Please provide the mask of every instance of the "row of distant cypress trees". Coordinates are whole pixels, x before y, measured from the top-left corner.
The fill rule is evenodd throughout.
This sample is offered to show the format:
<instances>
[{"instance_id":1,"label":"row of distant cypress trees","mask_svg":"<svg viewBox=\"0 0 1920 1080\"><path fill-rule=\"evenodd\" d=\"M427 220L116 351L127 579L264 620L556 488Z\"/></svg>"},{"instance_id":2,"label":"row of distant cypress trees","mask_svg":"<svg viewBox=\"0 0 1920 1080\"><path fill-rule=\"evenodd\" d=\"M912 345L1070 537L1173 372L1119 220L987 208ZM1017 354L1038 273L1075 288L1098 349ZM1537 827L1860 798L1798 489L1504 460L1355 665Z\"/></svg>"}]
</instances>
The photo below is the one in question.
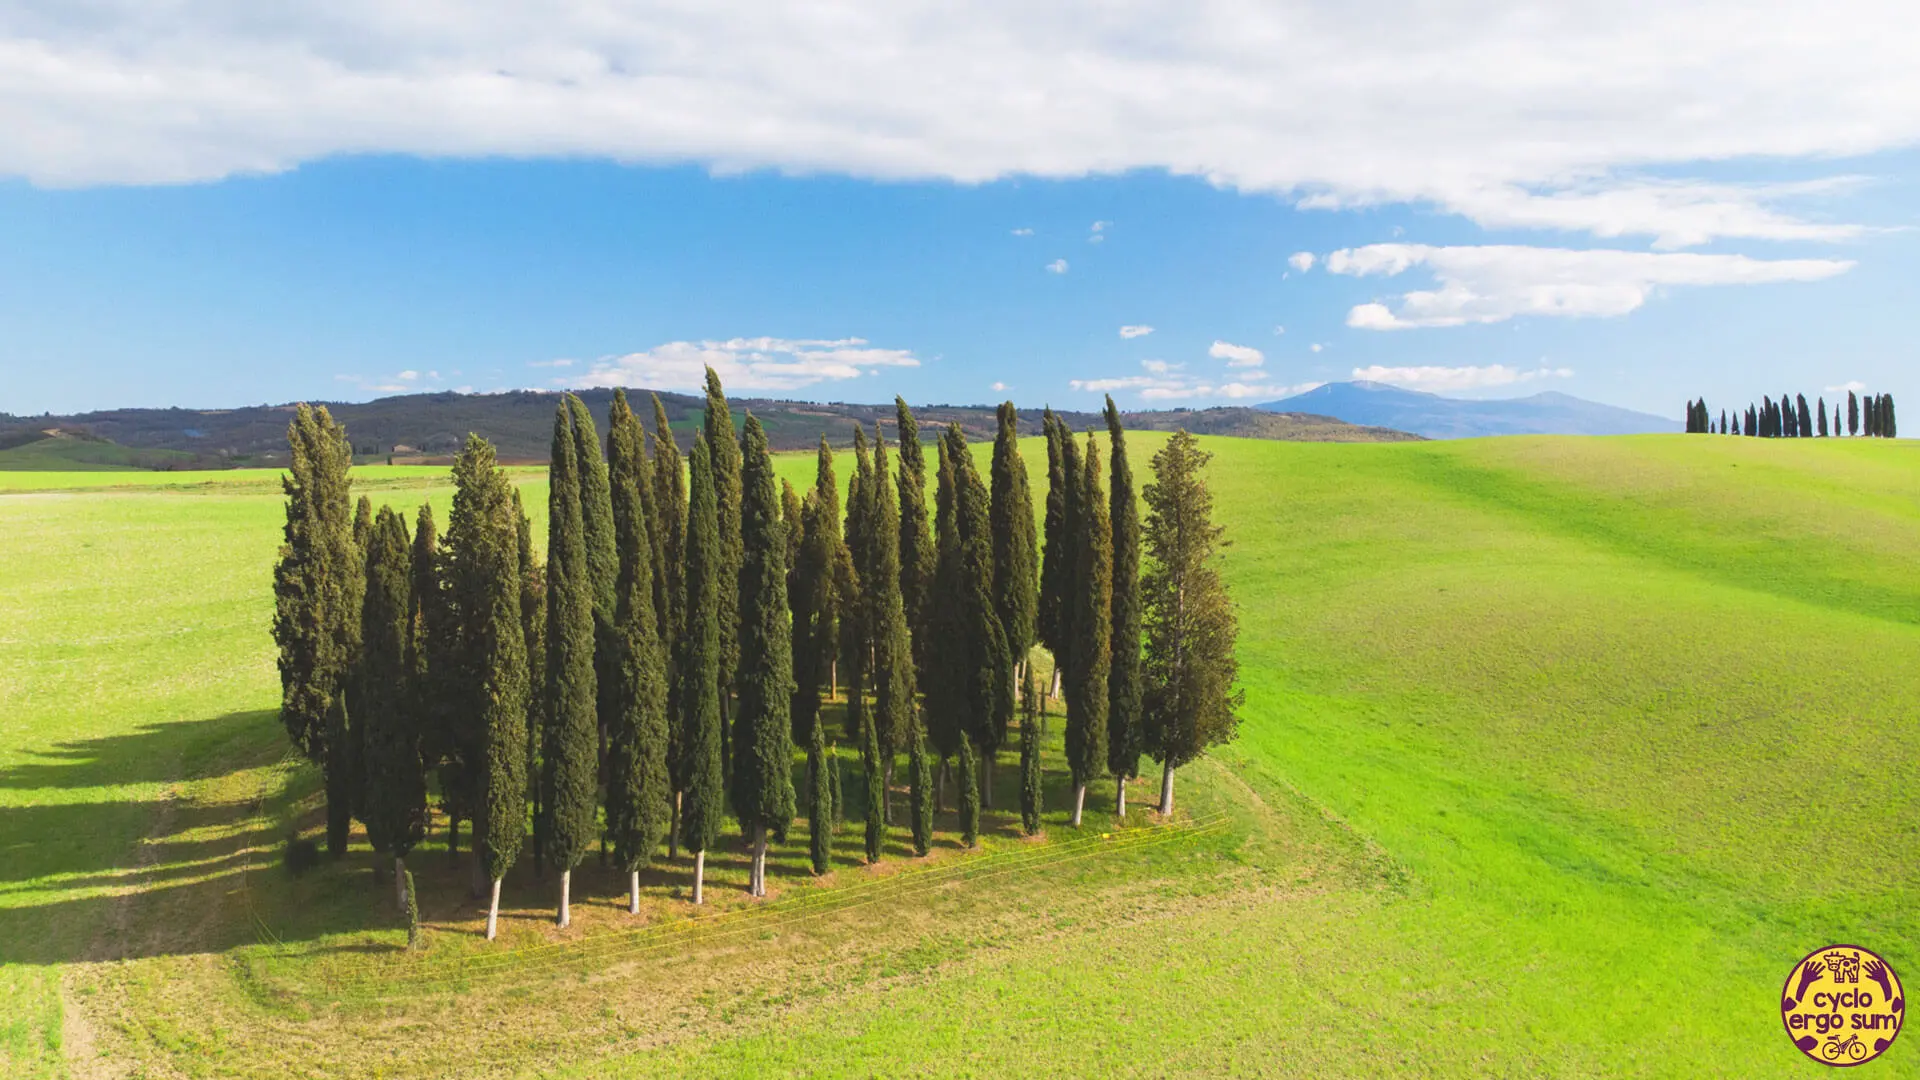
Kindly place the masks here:
<instances>
[{"instance_id":1,"label":"row of distant cypress trees","mask_svg":"<svg viewBox=\"0 0 1920 1080\"><path fill-rule=\"evenodd\" d=\"M1743 414L1737 410L1731 418L1723 409L1716 423L1704 400L1689 400L1686 411L1686 433L1729 434L1757 437L1825 437L1843 435L1893 438L1897 436L1897 422L1892 394L1869 395L1863 400L1850 390L1847 396L1844 430L1840 405L1836 401L1829 426L1827 407L1823 397L1810 409L1804 395L1783 396L1778 402L1766 397L1757 405L1750 404Z\"/></svg>"},{"instance_id":2,"label":"row of distant cypress trees","mask_svg":"<svg viewBox=\"0 0 1920 1080\"><path fill-rule=\"evenodd\" d=\"M1017 712L1022 828L1040 829L1042 692L1029 658L1036 643L1054 655L1055 693L1065 692L1074 825L1080 824L1090 780L1113 776L1119 814L1143 753L1163 764L1160 812L1172 813L1174 770L1235 732L1235 618L1210 559L1220 538L1201 473L1208 456L1183 432L1156 455L1144 529L1118 411L1106 402L1111 484L1103 488L1099 438L1078 439L1050 409L1045 416L1049 477L1042 557L1012 403L1002 404L989 477L982 479L957 424L935 437L934 517L927 516L925 451L912 412L897 398L898 468L891 467L884 433L858 430L843 518L832 450L822 438L814 486L804 497L776 480L764 430L750 413L737 436L717 375L708 371L706 417L685 470L657 396L651 437L617 391L603 445L584 403L566 394L555 413L545 567L538 565L518 496L485 441L471 435L453 470L457 494L444 540L425 505L414 523L363 498L353 526L346 515L350 444L324 408L296 410L275 612L288 734L326 776L329 849L340 854L356 817L375 848L395 859L396 889L425 828L428 787L437 785L454 849L460 819L472 822L477 891L491 883L488 936L495 934L500 884L530 832L536 867L560 870L559 925L569 922L571 874L596 843L629 877L631 910L638 911L640 871L663 845L693 855L693 902L702 901L705 858L730 810L753 853L749 892L765 895L765 856L802 810L792 779L796 746L803 750L813 866L824 873L842 800L837 753L820 715L823 699L845 691L843 738L857 747L864 787L864 853L875 862L892 819L893 770L904 755L911 845L927 854L947 777L955 783L962 841L971 847Z\"/></svg>"}]
</instances>

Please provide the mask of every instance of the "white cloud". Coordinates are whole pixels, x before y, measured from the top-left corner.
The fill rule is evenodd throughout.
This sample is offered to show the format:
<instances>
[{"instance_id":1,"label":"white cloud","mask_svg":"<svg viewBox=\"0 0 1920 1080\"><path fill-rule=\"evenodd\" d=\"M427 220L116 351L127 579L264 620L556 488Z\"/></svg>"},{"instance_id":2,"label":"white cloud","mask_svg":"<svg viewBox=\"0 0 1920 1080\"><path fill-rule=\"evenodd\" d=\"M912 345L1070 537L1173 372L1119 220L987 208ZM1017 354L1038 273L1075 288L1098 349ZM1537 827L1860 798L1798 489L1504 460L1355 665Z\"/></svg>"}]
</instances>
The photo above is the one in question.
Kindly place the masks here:
<instances>
[{"instance_id":1,"label":"white cloud","mask_svg":"<svg viewBox=\"0 0 1920 1080\"><path fill-rule=\"evenodd\" d=\"M396 378L402 381L416 381L419 377L419 372L412 370L406 370L399 373Z\"/></svg>"},{"instance_id":2,"label":"white cloud","mask_svg":"<svg viewBox=\"0 0 1920 1080\"><path fill-rule=\"evenodd\" d=\"M566 368L574 365L575 359L553 359L542 361L530 361L527 366L539 368Z\"/></svg>"},{"instance_id":3,"label":"white cloud","mask_svg":"<svg viewBox=\"0 0 1920 1080\"><path fill-rule=\"evenodd\" d=\"M1100 243L1105 239L1104 230L1111 225L1110 221L1100 220L1092 223L1088 243Z\"/></svg>"},{"instance_id":4,"label":"white cloud","mask_svg":"<svg viewBox=\"0 0 1920 1080\"><path fill-rule=\"evenodd\" d=\"M1090 232L1095 233L1100 233L1110 226L1112 223L1106 220L1096 220L1090 227Z\"/></svg>"},{"instance_id":5,"label":"white cloud","mask_svg":"<svg viewBox=\"0 0 1920 1080\"><path fill-rule=\"evenodd\" d=\"M725 173L759 168L971 183L1012 176L1059 178L1155 169L1325 207L1417 202L1484 223L1652 237L1671 246L1720 237L1826 239L1855 230L1809 213L1831 190L1666 177L1684 163L1829 159L1912 145L1920 135L1920 27L1907 0L1847 0L1771 6L1757 19L1748 0L1704 0L1623 6L1475 0L1448 3L1212 0L1065 8L1027 4L920 6L857 0L838 5L562 0L535 9L502 0L425 7L356 1L288 7L269 16L223 0L102 0L88 5L32 4L0 28L0 172L47 185L197 181L282 170L335 155L397 153L440 157L585 156L640 163L698 163Z\"/></svg>"},{"instance_id":6,"label":"white cloud","mask_svg":"<svg viewBox=\"0 0 1920 1080\"><path fill-rule=\"evenodd\" d=\"M1064 274L1068 272L1069 266L1068 262L1063 258L1059 258L1046 265L1045 269L1050 272L1056 274Z\"/></svg>"},{"instance_id":7,"label":"white cloud","mask_svg":"<svg viewBox=\"0 0 1920 1080\"><path fill-rule=\"evenodd\" d=\"M1008 390L1008 385L1000 381L996 381L990 385L990 389L996 392L1002 392Z\"/></svg>"},{"instance_id":8,"label":"white cloud","mask_svg":"<svg viewBox=\"0 0 1920 1080\"><path fill-rule=\"evenodd\" d=\"M1184 374L1185 365L1154 359L1140 361L1147 374L1088 380L1072 380L1070 386L1076 391L1105 393L1128 390L1137 391L1139 398L1150 401L1196 400L1235 400L1252 397L1272 398L1287 392L1264 383L1266 372L1257 370L1241 372L1236 380L1218 383Z\"/></svg>"},{"instance_id":9,"label":"white cloud","mask_svg":"<svg viewBox=\"0 0 1920 1080\"><path fill-rule=\"evenodd\" d=\"M1264 363L1264 354L1258 349L1248 346L1239 345L1216 339L1209 349L1209 356L1216 359L1226 359L1231 367L1258 367Z\"/></svg>"},{"instance_id":10,"label":"white cloud","mask_svg":"<svg viewBox=\"0 0 1920 1080\"><path fill-rule=\"evenodd\" d=\"M1152 376L1126 376L1087 380L1071 380L1070 385L1074 390L1090 392L1110 392L1116 390L1163 386L1166 381Z\"/></svg>"},{"instance_id":11,"label":"white cloud","mask_svg":"<svg viewBox=\"0 0 1920 1080\"><path fill-rule=\"evenodd\" d=\"M1547 248L1503 245L1440 247L1412 244L1377 244L1332 252L1325 261L1329 272L1354 276L1395 276L1415 266L1425 266L1439 282L1439 289L1411 291L1399 297L1398 310L1378 301L1352 307L1346 323L1355 328L1381 330L1499 322L1518 315L1615 317L1638 309L1658 289L1668 286L1728 285L1820 280L1848 271L1852 261L1819 259L1757 260L1745 256Z\"/></svg>"},{"instance_id":12,"label":"white cloud","mask_svg":"<svg viewBox=\"0 0 1920 1080\"><path fill-rule=\"evenodd\" d=\"M1849 392L1856 393L1866 390L1866 384L1858 380L1850 380L1844 383L1834 386L1828 386L1824 388L1826 392L1831 393Z\"/></svg>"},{"instance_id":13,"label":"white cloud","mask_svg":"<svg viewBox=\"0 0 1920 1080\"><path fill-rule=\"evenodd\" d=\"M1289 386L1272 388L1272 399L1277 400L1291 397L1311 391L1326 384L1319 381L1310 381Z\"/></svg>"},{"instance_id":14,"label":"white cloud","mask_svg":"<svg viewBox=\"0 0 1920 1080\"><path fill-rule=\"evenodd\" d=\"M1154 327L1147 325L1125 325L1119 328L1119 336L1124 339L1132 339L1148 335L1154 332Z\"/></svg>"},{"instance_id":15,"label":"white cloud","mask_svg":"<svg viewBox=\"0 0 1920 1080\"><path fill-rule=\"evenodd\" d=\"M1316 354L1322 352L1325 346L1320 343L1314 343L1309 346L1311 352L1316 353Z\"/></svg>"},{"instance_id":16,"label":"white cloud","mask_svg":"<svg viewBox=\"0 0 1920 1080\"><path fill-rule=\"evenodd\" d=\"M762 337L722 341L670 342L642 351L596 361L589 372L576 380L558 380L559 384L585 386L629 386L690 391L704 386L704 368L712 366L729 390L787 392L824 382L848 380L886 368L917 367L921 362L910 350L873 348L865 339L797 340Z\"/></svg>"},{"instance_id":17,"label":"white cloud","mask_svg":"<svg viewBox=\"0 0 1920 1080\"><path fill-rule=\"evenodd\" d=\"M1012 235L1020 237L1028 237L1034 235L1034 230L1029 227L1022 227L1011 230Z\"/></svg>"},{"instance_id":18,"label":"white cloud","mask_svg":"<svg viewBox=\"0 0 1920 1080\"><path fill-rule=\"evenodd\" d=\"M1141 365L1145 370L1157 374L1164 374L1183 369L1186 365L1172 363L1159 359L1146 359L1141 361Z\"/></svg>"},{"instance_id":19,"label":"white cloud","mask_svg":"<svg viewBox=\"0 0 1920 1080\"><path fill-rule=\"evenodd\" d=\"M1288 257L1287 262L1293 269L1304 273L1310 270L1315 262L1315 254L1305 251L1299 251Z\"/></svg>"},{"instance_id":20,"label":"white cloud","mask_svg":"<svg viewBox=\"0 0 1920 1080\"><path fill-rule=\"evenodd\" d=\"M1540 367L1530 371L1495 364L1484 366L1413 366L1393 367L1377 365L1353 368L1351 377L1357 380L1386 383L1432 392L1456 391L1506 386L1543 379L1573 377L1573 369Z\"/></svg>"},{"instance_id":21,"label":"white cloud","mask_svg":"<svg viewBox=\"0 0 1920 1080\"><path fill-rule=\"evenodd\" d=\"M1275 336L1280 336L1284 335L1286 331L1284 325L1276 325L1272 331Z\"/></svg>"}]
</instances>

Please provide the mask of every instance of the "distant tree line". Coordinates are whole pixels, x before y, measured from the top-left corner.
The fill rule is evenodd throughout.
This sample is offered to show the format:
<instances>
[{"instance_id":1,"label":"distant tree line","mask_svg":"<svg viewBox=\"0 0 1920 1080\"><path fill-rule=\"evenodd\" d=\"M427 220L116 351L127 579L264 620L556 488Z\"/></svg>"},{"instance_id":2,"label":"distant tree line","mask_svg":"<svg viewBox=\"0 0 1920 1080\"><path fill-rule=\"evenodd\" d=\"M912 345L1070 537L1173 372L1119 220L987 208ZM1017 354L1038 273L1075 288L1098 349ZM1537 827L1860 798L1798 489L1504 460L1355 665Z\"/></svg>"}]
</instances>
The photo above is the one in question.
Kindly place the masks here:
<instances>
[{"instance_id":1,"label":"distant tree line","mask_svg":"<svg viewBox=\"0 0 1920 1080\"><path fill-rule=\"evenodd\" d=\"M1829 421L1825 398L1819 398L1811 410L1804 395L1783 395L1778 401L1764 396L1759 404L1750 404L1743 413L1736 410L1731 418L1723 408L1716 421L1704 399L1688 401L1686 412L1686 433L1727 434L1772 438L1860 436L1893 438L1898 434L1892 394L1867 395L1864 399L1848 390L1843 427L1841 406L1836 401Z\"/></svg>"},{"instance_id":2,"label":"distant tree line","mask_svg":"<svg viewBox=\"0 0 1920 1080\"><path fill-rule=\"evenodd\" d=\"M691 900L703 902L705 858L731 820L753 855L749 892L764 896L766 854L806 814L815 872L826 872L844 803L836 743L845 740L859 755L864 857L877 862L895 817L895 773L903 758L906 826L915 853L927 855L951 783L963 845L974 846L999 756L1018 754L1023 830L1040 830L1042 689L1032 665L1040 645L1053 657L1054 697L1064 694L1072 824L1080 825L1091 780L1113 777L1118 815L1144 755L1162 766L1158 812L1172 814L1175 770L1237 733L1236 618L1211 558L1220 545L1197 439L1178 431L1152 459L1154 481L1137 494L1119 412L1106 401L1106 474L1098 431L1080 437L1049 409L1044 415L1049 481L1043 524L1036 524L1013 404L1003 403L988 476L983 477L957 424L934 436L933 516L928 517L926 453L912 412L897 398L898 449L857 427L844 511L831 447L821 439L813 487L803 496L775 476L766 434L750 412L737 433L718 376L708 370L704 424L684 468L657 396L649 433L620 391L613 396L604 442L585 404L566 394L553 417L544 564L519 498L486 440L470 435L453 468L455 495L444 535L427 504L408 518L363 496L349 513L350 442L324 408L299 407L290 426L285 538L274 573L283 719L292 742L324 775L328 851L343 855L356 819L373 849L393 861L397 903L408 903L406 857L424 838L431 800L448 819L448 851L457 853L459 822L470 822L474 895L490 897L487 936L495 936L501 882L529 846L536 875L558 870L558 925L569 924L572 872L594 848L626 874L631 911L639 911L641 869L660 855L691 854ZM844 724L828 733L822 702L844 697Z\"/></svg>"}]
</instances>

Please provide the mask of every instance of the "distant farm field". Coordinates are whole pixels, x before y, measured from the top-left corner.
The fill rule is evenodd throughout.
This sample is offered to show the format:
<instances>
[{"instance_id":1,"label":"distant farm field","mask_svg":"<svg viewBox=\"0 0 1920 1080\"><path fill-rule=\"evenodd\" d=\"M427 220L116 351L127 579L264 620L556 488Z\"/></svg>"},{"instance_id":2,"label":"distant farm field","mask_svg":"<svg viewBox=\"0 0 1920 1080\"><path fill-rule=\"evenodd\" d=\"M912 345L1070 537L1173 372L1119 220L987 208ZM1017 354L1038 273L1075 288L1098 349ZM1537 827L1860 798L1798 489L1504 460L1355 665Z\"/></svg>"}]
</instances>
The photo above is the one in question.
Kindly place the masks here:
<instances>
[{"instance_id":1,"label":"distant farm field","mask_svg":"<svg viewBox=\"0 0 1920 1080\"><path fill-rule=\"evenodd\" d=\"M0 1076L1095 1075L1769 1076L1813 1071L1781 1032L1777 995L1790 967L1817 945L1856 941L1920 978L1920 449L1892 441L1645 437L1339 445L1208 439L1217 509L1233 543L1222 564L1241 610L1245 719L1239 743L1183 774L1180 821L1112 823L1110 786L1094 786L1087 829L1066 827L1054 716L1046 841L1016 837L1011 758L985 850L858 867L857 823L843 834L833 875L807 876L803 821L781 854L768 904L746 901L742 852L717 853L710 910L693 919L680 863L661 867L640 920L626 915L614 876L589 869L574 930L551 929L550 891L524 862L509 890L504 940L489 948L439 832L418 855L429 948L409 956L389 892L372 884L366 851L295 880L278 865L281 835L313 820L315 776L286 758L267 615L281 501L272 473L0 473ZM357 468L374 500L448 509L444 469ZM1912 1035L1867 1068L1888 1076L1920 1076ZM542 534L544 475L517 474ZM794 454L780 468L804 489L813 458ZM1133 436L1138 474L1162 435Z\"/></svg>"}]
</instances>

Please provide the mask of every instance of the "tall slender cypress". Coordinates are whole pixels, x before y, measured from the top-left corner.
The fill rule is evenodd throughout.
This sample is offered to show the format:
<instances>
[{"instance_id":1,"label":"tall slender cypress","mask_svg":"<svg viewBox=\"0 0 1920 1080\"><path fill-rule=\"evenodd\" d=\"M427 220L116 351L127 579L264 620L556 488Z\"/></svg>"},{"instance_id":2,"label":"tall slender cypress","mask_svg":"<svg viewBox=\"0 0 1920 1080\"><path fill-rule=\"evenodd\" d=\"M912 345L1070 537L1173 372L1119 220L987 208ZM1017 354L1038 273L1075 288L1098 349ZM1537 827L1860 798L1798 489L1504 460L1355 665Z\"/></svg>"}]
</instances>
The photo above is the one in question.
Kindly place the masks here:
<instances>
[{"instance_id":1,"label":"tall slender cypress","mask_svg":"<svg viewBox=\"0 0 1920 1080\"><path fill-rule=\"evenodd\" d=\"M576 453L577 471L594 619L594 663L596 690L596 775L604 777L609 733L618 704L615 688L619 685L620 644L616 626L616 593L619 564L615 541L608 468L602 454L600 438L589 409L575 395L564 396L569 410ZM607 859L607 836L600 834L600 858L603 866Z\"/></svg>"},{"instance_id":2,"label":"tall slender cypress","mask_svg":"<svg viewBox=\"0 0 1920 1080\"><path fill-rule=\"evenodd\" d=\"M875 727L887 777L890 782L894 761L907 747L909 729L913 723L916 676L911 656L911 639L899 586L899 511L883 433L876 423L872 488L868 503L870 542L870 564L862 573L862 593L873 660L870 680L874 696ZM883 805L883 820L892 823L890 809Z\"/></svg>"},{"instance_id":3,"label":"tall slender cypress","mask_svg":"<svg viewBox=\"0 0 1920 1080\"><path fill-rule=\"evenodd\" d=\"M781 519L786 532L787 569L789 594L791 598L794 593L794 572L802 546L804 533L803 507L800 495L789 480L783 477L781 481Z\"/></svg>"},{"instance_id":4,"label":"tall slender cypress","mask_svg":"<svg viewBox=\"0 0 1920 1080\"><path fill-rule=\"evenodd\" d=\"M556 413L552 453L547 570L547 621L546 718L549 730L543 762L547 852L562 873L558 921L563 928L570 923L570 876L595 838L597 771L595 637L593 585L584 530L576 439L565 403Z\"/></svg>"},{"instance_id":5,"label":"tall slender cypress","mask_svg":"<svg viewBox=\"0 0 1920 1080\"><path fill-rule=\"evenodd\" d=\"M955 507L954 474L947 438L937 439L936 510L937 562L927 605L927 638L941 643L939 648L927 648L924 718L928 736L940 761L943 781L949 758L958 751L963 726L964 652L954 647L962 630L960 594L962 586L962 549ZM935 809L942 803L936 791Z\"/></svg>"},{"instance_id":6,"label":"tall slender cypress","mask_svg":"<svg viewBox=\"0 0 1920 1080\"><path fill-rule=\"evenodd\" d=\"M1070 597L1074 605L1070 629L1074 636L1068 651L1071 657L1067 698L1066 750L1075 792L1072 824L1080 825L1087 783L1106 766L1113 548L1108 506L1100 484L1100 459L1097 445L1090 434L1076 504L1074 539L1077 549Z\"/></svg>"},{"instance_id":7,"label":"tall slender cypress","mask_svg":"<svg viewBox=\"0 0 1920 1080\"><path fill-rule=\"evenodd\" d=\"M1030 836L1037 835L1040 829L1043 797L1039 739L1040 693L1035 673L1030 664L1023 673L1022 687L1021 764L1021 811L1023 831Z\"/></svg>"},{"instance_id":8,"label":"tall slender cypress","mask_svg":"<svg viewBox=\"0 0 1920 1080\"><path fill-rule=\"evenodd\" d=\"M1859 432L1860 409L1858 395L1853 391L1849 389L1847 399L1847 431L1850 436L1857 436Z\"/></svg>"},{"instance_id":9,"label":"tall slender cypress","mask_svg":"<svg viewBox=\"0 0 1920 1080\"><path fill-rule=\"evenodd\" d=\"M1063 652L1062 620L1064 576L1071 560L1065 536L1065 515L1068 486L1066 481L1062 443L1066 436L1064 426L1049 407L1043 414L1043 428L1047 444L1049 486L1045 504L1043 559L1039 582L1039 598L1036 613L1036 636L1058 661Z\"/></svg>"},{"instance_id":10,"label":"tall slender cypress","mask_svg":"<svg viewBox=\"0 0 1920 1080\"><path fill-rule=\"evenodd\" d=\"M963 715L962 730L978 752L981 776L967 778L962 786L976 784L983 805L991 806L992 767L996 753L1003 744L1013 713L1013 663L992 597L993 565L990 504L987 486L981 482L961 429L956 423L948 428L948 451L954 474L954 507L961 548L960 588L957 596L960 631L952 645L963 654L964 673L961 685Z\"/></svg>"},{"instance_id":11,"label":"tall slender cypress","mask_svg":"<svg viewBox=\"0 0 1920 1080\"><path fill-rule=\"evenodd\" d=\"M1107 727L1107 769L1116 781L1116 814L1124 818L1126 810L1126 782L1137 776L1142 749L1140 659L1141 616L1138 591L1140 556L1140 526L1137 500L1120 413L1108 395L1105 411L1110 447L1109 521L1112 547L1110 645ZM1706 419L1703 404L1701 418L1704 426Z\"/></svg>"},{"instance_id":12,"label":"tall slender cypress","mask_svg":"<svg viewBox=\"0 0 1920 1080\"><path fill-rule=\"evenodd\" d=\"M779 519L778 493L765 434L757 419L748 413L742 442L741 511L743 534L741 582L740 663L737 679L739 698L732 762L732 799L738 820L753 842L752 893L765 896L765 860L769 837L783 843L796 808L791 773L793 750L789 710L793 687L790 644L790 619L785 586L785 533Z\"/></svg>"},{"instance_id":13,"label":"tall slender cypress","mask_svg":"<svg viewBox=\"0 0 1920 1080\"><path fill-rule=\"evenodd\" d=\"M615 710L609 729L606 811L616 862L629 876L629 912L639 911L639 873L671 828L672 786L668 766L667 681L664 648L655 623L654 573L646 492L653 486L645 453L645 433L621 390L616 390L609 425L609 477L619 565L615 627L619 650L614 692Z\"/></svg>"},{"instance_id":14,"label":"tall slender cypress","mask_svg":"<svg viewBox=\"0 0 1920 1080\"><path fill-rule=\"evenodd\" d=\"M1211 521L1212 500L1202 474L1210 457L1192 436L1181 430L1153 458L1155 478L1143 491L1148 510L1144 536L1151 567L1141 581L1145 613L1144 718L1146 752L1164 765L1159 813L1172 813L1174 771L1215 745L1235 738L1243 694L1235 688L1237 624L1231 601L1211 561L1223 531Z\"/></svg>"},{"instance_id":15,"label":"tall slender cypress","mask_svg":"<svg viewBox=\"0 0 1920 1080\"><path fill-rule=\"evenodd\" d=\"M842 538L838 487L832 450L823 435L817 449L815 484L803 503L802 550L793 561L795 620L792 633L792 650L796 691L791 707L795 739L806 744L837 661L844 592L851 563Z\"/></svg>"},{"instance_id":16,"label":"tall slender cypress","mask_svg":"<svg viewBox=\"0 0 1920 1080\"><path fill-rule=\"evenodd\" d=\"M808 790L809 847L813 872L817 875L824 874L830 869L835 810L833 793L832 762L825 740L823 725L815 724L810 732L806 773Z\"/></svg>"},{"instance_id":17,"label":"tall slender cypress","mask_svg":"<svg viewBox=\"0 0 1920 1080\"><path fill-rule=\"evenodd\" d=\"M358 726L362 730L364 815L370 845L394 858L396 882L404 881L406 855L422 838L426 813L426 785L414 715L411 672L409 665L411 600L409 546L404 519L384 505L368 531L366 547L366 589L363 603ZM397 898L404 905L404 891Z\"/></svg>"},{"instance_id":18,"label":"tall slender cypress","mask_svg":"<svg viewBox=\"0 0 1920 1080\"><path fill-rule=\"evenodd\" d=\"M345 737L344 709L334 710L359 642L359 599L364 577L352 539L348 496L351 453L344 428L334 422L325 406L316 409L302 403L289 425L290 469L282 481L287 500L284 539L274 571L275 612L273 626L282 685L281 719L295 748L330 775L327 790L345 798L329 800L329 850L337 856L344 853L350 804L342 745L329 748L329 730Z\"/></svg>"},{"instance_id":19,"label":"tall slender cypress","mask_svg":"<svg viewBox=\"0 0 1920 1080\"><path fill-rule=\"evenodd\" d=\"M535 556L532 539L532 524L524 509L520 490L517 486L512 489L512 516L516 522L517 560L520 589L521 622L526 654L527 680L524 767L526 797L534 825L533 839L536 873L541 865L540 800L540 745L544 724L543 720L544 696L538 689L543 685L545 669L545 568Z\"/></svg>"},{"instance_id":20,"label":"tall slender cypress","mask_svg":"<svg viewBox=\"0 0 1920 1080\"><path fill-rule=\"evenodd\" d=\"M351 530L354 547L364 554L368 546L375 515L370 496L363 493L358 497Z\"/></svg>"},{"instance_id":21,"label":"tall slender cypress","mask_svg":"<svg viewBox=\"0 0 1920 1080\"><path fill-rule=\"evenodd\" d=\"M471 434L455 466L456 491L446 544L461 624L460 671L466 683L458 707L471 716L476 866L481 876L492 883L486 936L495 937L500 886L524 842L526 815L529 675L523 617L518 514L506 474L497 467L493 446Z\"/></svg>"},{"instance_id":22,"label":"tall slender cypress","mask_svg":"<svg viewBox=\"0 0 1920 1080\"><path fill-rule=\"evenodd\" d=\"M718 375L709 366L706 370L706 419L702 431L707 441L715 488L722 581L726 583L720 596L722 607L719 631L718 677L723 721L722 730L722 763L730 768L735 717L734 699L740 655L739 641L742 597L740 578L743 564L742 447L733 427L729 406Z\"/></svg>"},{"instance_id":23,"label":"tall slender cypress","mask_svg":"<svg viewBox=\"0 0 1920 1080\"><path fill-rule=\"evenodd\" d=\"M679 839L695 859L691 902L702 904L705 853L717 842L725 810L726 790L721 754L721 713L718 674L719 630L723 569L719 547L717 503L707 441L698 438L691 453L686 545L684 642L679 652L682 717L679 772L683 780Z\"/></svg>"},{"instance_id":24,"label":"tall slender cypress","mask_svg":"<svg viewBox=\"0 0 1920 1080\"><path fill-rule=\"evenodd\" d=\"M998 407L999 426L992 459L990 516L993 541L994 601L1014 666L1021 667L1036 638L1039 597L1039 573L1036 532L1027 470L1019 449L1016 408L1009 400Z\"/></svg>"},{"instance_id":25,"label":"tall slender cypress","mask_svg":"<svg viewBox=\"0 0 1920 1080\"><path fill-rule=\"evenodd\" d=\"M1800 437L1813 437L1814 433L1811 416L1808 404L1803 394L1796 394L1795 400L1797 415L1797 429Z\"/></svg>"},{"instance_id":26,"label":"tall slender cypress","mask_svg":"<svg viewBox=\"0 0 1920 1080\"><path fill-rule=\"evenodd\" d=\"M845 737L862 747L863 763L868 742L873 741L877 755L878 740L870 740L867 729L873 720L867 702L870 648L866 625L865 597L860 577L870 570L869 513L872 485L872 464L862 428L855 428L855 467L850 482L845 524L846 567L842 574L845 584L840 608L839 669L846 688ZM867 763L878 768L878 757Z\"/></svg>"},{"instance_id":27,"label":"tall slender cypress","mask_svg":"<svg viewBox=\"0 0 1920 1080\"><path fill-rule=\"evenodd\" d=\"M896 397L896 421L898 429L900 459L898 484L899 506L900 590L910 631L914 637L915 659L918 671L924 677L927 664L920 651L927 618L928 598L932 589L937 560L938 542L928 516L926 500L926 473L924 451L914 415L903 398Z\"/></svg>"},{"instance_id":28,"label":"tall slender cypress","mask_svg":"<svg viewBox=\"0 0 1920 1080\"><path fill-rule=\"evenodd\" d=\"M669 767L675 794L675 823L669 835L669 855L676 855L679 844L678 816L687 778L681 767L689 759L684 746L683 720L685 713L681 675L684 665L681 653L685 646L685 556L687 517L687 496L682 461L664 405L656 394L652 396L655 425L652 438L654 492L650 504L656 525L648 534L660 552L654 577L656 596L656 624L665 647L668 676Z\"/></svg>"}]
</instances>

